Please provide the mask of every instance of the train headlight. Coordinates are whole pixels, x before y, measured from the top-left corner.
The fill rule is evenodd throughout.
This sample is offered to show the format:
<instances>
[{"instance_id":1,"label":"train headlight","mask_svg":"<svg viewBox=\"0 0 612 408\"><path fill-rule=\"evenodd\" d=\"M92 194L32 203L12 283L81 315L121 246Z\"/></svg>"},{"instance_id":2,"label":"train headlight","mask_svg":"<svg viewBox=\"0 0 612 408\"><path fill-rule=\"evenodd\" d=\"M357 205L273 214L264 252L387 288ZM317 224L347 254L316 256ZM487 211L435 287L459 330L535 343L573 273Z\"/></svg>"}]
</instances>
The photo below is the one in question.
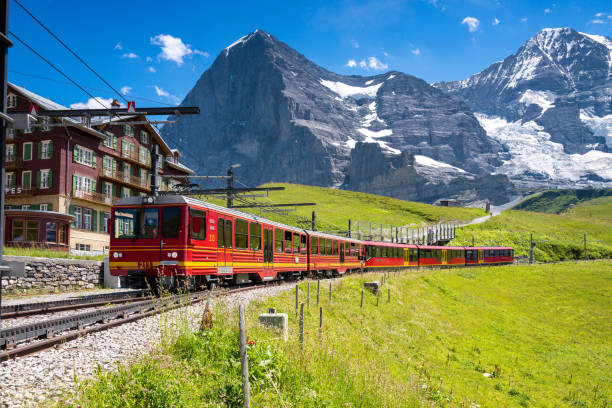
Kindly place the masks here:
<instances>
[{"instance_id":1,"label":"train headlight","mask_svg":"<svg viewBox=\"0 0 612 408\"><path fill-rule=\"evenodd\" d=\"M113 255L114 258L119 258L121 256L120 253L116 252L114 252Z\"/></svg>"},{"instance_id":2,"label":"train headlight","mask_svg":"<svg viewBox=\"0 0 612 408\"><path fill-rule=\"evenodd\" d=\"M178 255L177 252L172 252L172 258L177 258Z\"/></svg>"},{"instance_id":3,"label":"train headlight","mask_svg":"<svg viewBox=\"0 0 612 408\"><path fill-rule=\"evenodd\" d=\"M170 252L168 252L167 255L168 258L171 258L172 257L172 253Z\"/></svg>"}]
</instances>

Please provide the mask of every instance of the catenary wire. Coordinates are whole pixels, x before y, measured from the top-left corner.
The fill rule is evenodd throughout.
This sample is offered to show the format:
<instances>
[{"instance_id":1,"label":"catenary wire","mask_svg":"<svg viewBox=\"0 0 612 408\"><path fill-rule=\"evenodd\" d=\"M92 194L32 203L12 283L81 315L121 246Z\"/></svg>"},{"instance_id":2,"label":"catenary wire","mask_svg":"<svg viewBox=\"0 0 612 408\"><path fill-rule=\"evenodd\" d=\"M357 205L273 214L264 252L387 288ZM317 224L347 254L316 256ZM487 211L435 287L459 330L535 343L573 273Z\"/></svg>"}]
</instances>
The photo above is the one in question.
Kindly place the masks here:
<instances>
[{"instance_id":1,"label":"catenary wire","mask_svg":"<svg viewBox=\"0 0 612 408\"><path fill-rule=\"evenodd\" d=\"M127 103L127 99L119 92L113 87L96 71L88 64L75 52L45 25L17 0L13 1L19 6L43 28L65 48L76 58L82 63L103 82L117 94L121 98Z\"/></svg>"},{"instance_id":2,"label":"catenary wire","mask_svg":"<svg viewBox=\"0 0 612 408\"><path fill-rule=\"evenodd\" d=\"M23 45L44 61L58 72L81 90L87 95L94 100L104 108L107 109L107 106L106 106L90 93L79 84L71 78L47 59L35 50L23 40L10 30L9 33Z\"/></svg>"}]
</instances>

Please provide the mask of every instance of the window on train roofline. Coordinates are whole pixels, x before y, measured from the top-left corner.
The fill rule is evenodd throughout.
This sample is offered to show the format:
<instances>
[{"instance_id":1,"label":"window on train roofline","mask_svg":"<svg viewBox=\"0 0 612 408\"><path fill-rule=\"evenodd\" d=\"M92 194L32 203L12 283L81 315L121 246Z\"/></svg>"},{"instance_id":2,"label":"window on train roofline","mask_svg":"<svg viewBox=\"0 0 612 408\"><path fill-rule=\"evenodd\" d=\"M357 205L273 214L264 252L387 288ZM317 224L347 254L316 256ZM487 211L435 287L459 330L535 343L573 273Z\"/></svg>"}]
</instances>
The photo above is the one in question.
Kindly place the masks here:
<instances>
[{"instance_id":1,"label":"window on train roofline","mask_svg":"<svg viewBox=\"0 0 612 408\"><path fill-rule=\"evenodd\" d=\"M318 238L316 237L311 237L310 239L311 253L314 254L318 254Z\"/></svg>"},{"instance_id":2,"label":"window on train roofline","mask_svg":"<svg viewBox=\"0 0 612 408\"><path fill-rule=\"evenodd\" d=\"M181 207L164 207L162 211L162 238L178 238L179 236L181 224Z\"/></svg>"},{"instance_id":3,"label":"window on train roofline","mask_svg":"<svg viewBox=\"0 0 612 408\"><path fill-rule=\"evenodd\" d=\"M332 249L333 247L332 255L338 255L338 241L336 240L334 240L333 243Z\"/></svg>"},{"instance_id":4,"label":"window on train roofline","mask_svg":"<svg viewBox=\"0 0 612 408\"><path fill-rule=\"evenodd\" d=\"M217 222L217 246L220 248L224 247L224 219L218 217Z\"/></svg>"},{"instance_id":5,"label":"window on train roofline","mask_svg":"<svg viewBox=\"0 0 612 408\"><path fill-rule=\"evenodd\" d=\"M283 239L284 231L281 229L275 229L275 252L280 253L284 252L283 251Z\"/></svg>"},{"instance_id":6,"label":"window on train roofline","mask_svg":"<svg viewBox=\"0 0 612 408\"><path fill-rule=\"evenodd\" d=\"M258 223L252 223L254 222L250 223L250 249L254 251L258 251L261 250L261 225Z\"/></svg>"},{"instance_id":7,"label":"window on train roofline","mask_svg":"<svg viewBox=\"0 0 612 408\"><path fill-rule=\"evenodd\" d=\"M248 240L249 236L248 223L246 220L239 219L235 219L235 243L236 249L249 249Z\"/></svg>"},{"instance_id":8,"label":"window on train roofline","mask_svg":"<svg viewBox=\"0 0 612 408\"><path fill-rule=\"evenodd\" d=\"M155 208L135 208L133 209L116 209L114 213L114 220L115 226L114 231L114 237L118 239L152 239L157 238L158 233L159 209Z\"/></svg>"},{"instance_id":9,"label":"window on train roofline","mask_svg":"<svg viewBox=\"0 0 612 408\"><path fill-rule=\"evenodd\" d=\"M303 256L304 255L307 253L307 239L305 235L300 235L300 252Z\"/></svg>"},{"instance_id":10,"label":"window on train roofline","mask_svg":"<svg viewBox=\"0 0 612 408\"><path fill-rule=\"evenodd\" d=\"M332 256L332 240L330 239L326 239L326 255Z\"/></svg>"},{"instance_id":11,"label":"window on train roofline","mask_svg":"<svg viewBox=\"0 0 612 408\"><path fill-rule=\"evenodd\" d=\"M232 248L233 244L233 224L232 220L227 219L225 220L224 231L224 243L226 248Z\"/></svg>"},{"instance_id":12,"label":"window on train roofline","mask_svg":"<svg viewBox=\"0 0 612 408\"><path fill-rule=\"evenodd\" d=\"M293 253L298 255L299 251L300 235L297 233L293 233Z\"/></svg>"},{"instance_id":13,"label":"window on train roofline","mask_svg":"<svg viewBox=\"0 0 612 408\"><path fill-rule=\"evenodd\" d=\"M205 240L207 235L207 230L206 217L206 213L202 211L192 209L190 212L190 238L195 239L201 240Z\"/></svg>"},{"instance_id":14,"label":"window on train roofline","mask_svg":"<svg viewBox=\"0 0 612 408\"><path fill-rule=\"evenodd\" d=\"M284 244L284 252L287 253L291 253L292 251L292 232L290 231L285 231L284 238L285 243Z\"/></svg>"}]
</instances>

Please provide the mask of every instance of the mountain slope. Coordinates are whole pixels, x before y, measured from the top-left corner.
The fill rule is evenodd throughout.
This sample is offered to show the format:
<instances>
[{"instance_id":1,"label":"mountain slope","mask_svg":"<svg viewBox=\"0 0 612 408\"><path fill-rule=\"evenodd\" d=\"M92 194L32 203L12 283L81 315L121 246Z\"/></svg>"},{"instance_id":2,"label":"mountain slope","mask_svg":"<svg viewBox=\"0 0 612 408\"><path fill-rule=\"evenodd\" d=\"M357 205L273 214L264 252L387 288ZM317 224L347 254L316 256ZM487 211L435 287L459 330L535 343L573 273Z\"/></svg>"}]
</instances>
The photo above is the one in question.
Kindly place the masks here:
<instances>
[{"instance_id":1,"label":"mountain slope","mask_svg":"<svg viewBox=\"0 0 612 408\"><path fill-rule=\"evenodd\" d=\"M572 186L576 184L604 186L612 182L612 142L612 106L610 99L612 92L612 40L606 37L581 33L569 28L551 28L542 30L530 39L514 54L490 66L481 72L461 81L436 83L435 86L456 97L470 106L489 136L499 141L509 150L511 158L498 171L509 176L520 184L555 184Z\"/></svg>"},{"instance_id":2,"label":"mountain slope","mask_svg":"<svg viewBox=\"0 0 612 408\"><path fill-rule=\"evenodd\" d=\"M178 123L165 126L162 133L191 147L195 156L202 157L199 163L188 159L186 164L200 172L223 173L232 163L241 163L240 178L243 182L253 185L271 181L282 181L323 186L343 186L356 190L385 194L407 199L432 201L445 195L445 185L453 184L456 195L468 200L487 198L497 202L506 200L511 185L504 179L504 188L494 190L493 197L484 197L474 187L481 176L492 171L500 164L499 155L503 150L500 144L487 136L468 106L417 78L396 71L369 77L337 75L320 67L269 34L258 30L240 39L221 52L212 65L201 77L181 104L200 106L201 115L181 118ZM381 172L395 177L387 177L379 183L372 183L376 177L363 168L372 164L354 158L354 150L365 143L371 151ZM438 175L431 163L440 163L461 173ZM417 183L428 183L436 194L423 194ZM411 178L397 176L399 170L419 176Z\"/></svg>"}]
</instances>

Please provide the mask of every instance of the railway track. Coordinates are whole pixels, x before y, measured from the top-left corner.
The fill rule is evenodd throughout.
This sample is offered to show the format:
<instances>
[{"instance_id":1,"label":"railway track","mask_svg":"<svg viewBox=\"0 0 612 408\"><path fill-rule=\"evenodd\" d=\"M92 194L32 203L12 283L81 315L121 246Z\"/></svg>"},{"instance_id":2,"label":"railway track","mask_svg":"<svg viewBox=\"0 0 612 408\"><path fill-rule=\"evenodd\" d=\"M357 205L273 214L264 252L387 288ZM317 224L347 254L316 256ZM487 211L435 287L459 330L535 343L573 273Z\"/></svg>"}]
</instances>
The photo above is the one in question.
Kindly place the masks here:
<instances>
[{"instance_id":1,"label":"railway track","mask_svg":"<svg viewBox=\"0 0 612 408\"><path fill-rule=\"evenodd\" d=\"M36 353L88 334L105 330L157 314L198 303L210 297L210 291L203 291L189 294L176 295L136 301L127 304L90 311L78 314L0 330L0 362ZM216 297L252 290L258 286L249 286L223 290L214 293Z\"/></svg>"},{"instance_id":2,"label":"railway track","mask_svg":"<svg viewBox=\"0 0 612 408\"><path fill-rule=\"evenodd\" d=\"M133 291L116 293L112 293L78 297L56 301L40 302L2 306L1 311L2 319L8 319L63 311L102 306L110 304L122 303L133 300L142 300L151 299L149 290L141 290L139 291Z\"/></svg>"}]
</instances>

